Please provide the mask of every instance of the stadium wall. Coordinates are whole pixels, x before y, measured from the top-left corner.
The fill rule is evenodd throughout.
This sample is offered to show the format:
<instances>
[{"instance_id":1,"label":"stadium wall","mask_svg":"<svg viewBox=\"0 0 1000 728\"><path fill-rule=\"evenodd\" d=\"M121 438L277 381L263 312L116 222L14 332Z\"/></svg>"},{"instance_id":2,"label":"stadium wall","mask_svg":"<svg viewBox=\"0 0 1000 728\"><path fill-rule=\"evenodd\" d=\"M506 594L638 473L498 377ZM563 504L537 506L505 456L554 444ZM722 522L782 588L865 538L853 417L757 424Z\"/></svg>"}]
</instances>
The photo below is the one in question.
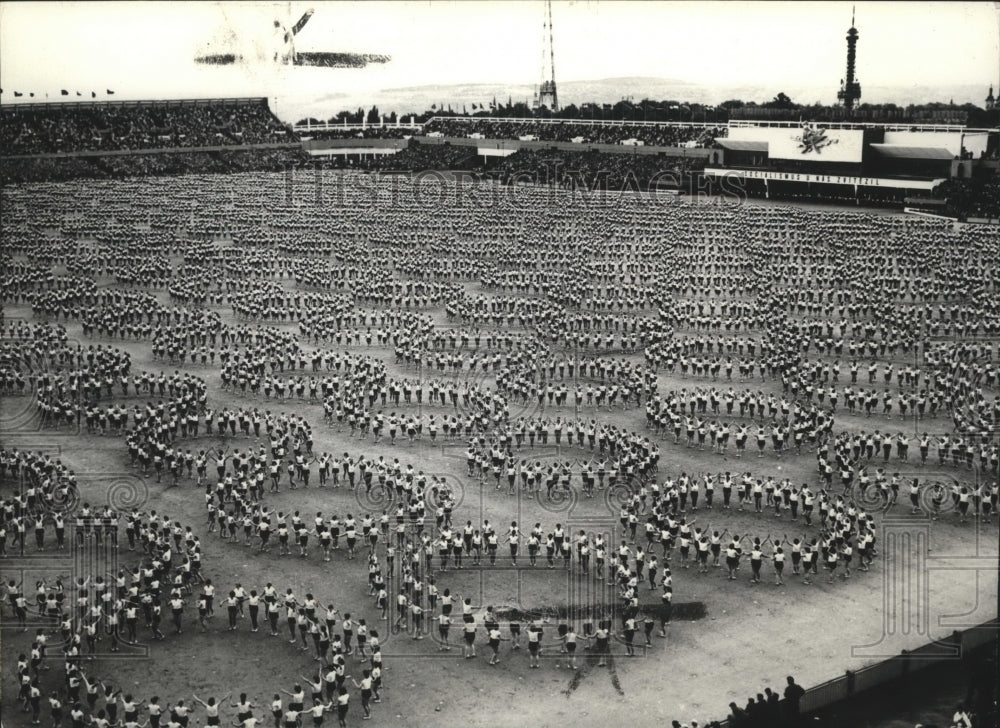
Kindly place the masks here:
<instances>
[{"instance_id":1,"label":"stadium wall","mask_svg":"<svg viewBox=\"0 0 1000 728\"><path fill-rule=\"evenodd\" d=\"M905 689L908 681L922 671L950 665L958 667L985 655L996 654L1000 637L1000 620L994 619L963 631L956 631L944 640L930 642L914 650L905 650L898 655L859 669L846 671L843 675L807 689L800 702L801 723L820 726L843 725L836 714L852 707L852 703L867 699L877 687L880 695L890 689ZM735 728L726 720L719 723L720 728ZM783 714L787 703L782 699L781 704Z\"/></svg>"},{"instance_id":2,"label":"stadium wall","mask_svg":"<svg viewBox=\"0 0 1000 728\"><path fill-rule=\"evenodd\" d=\"M338 151L345 153L362 153L361 149L374 150L370 153L394 153L407 146L409 140L403 139L351 138L344 138L340 139L302 140L302 149L311 154L334 153Z\"/></svg>"},{"instance_id":3,"label":"stadium wall","mask_svg":"<svg viewBox=\"0 0 1000 728\"><path fill-rule=\"evenodd\" d=\"M132 149L102 150L84 150L72 152L57 152L22 155L2 155L1 159L51 159L89 157L100 157L163 154L181 154L231 151L246 151L280 149L300 149L302 145L297 142L291 143L279 142L272 143L179 147L146 148Z\"/></svg>"},{"instance_id":4,"label":"stadium wall","mask_svg":"<svg viewBox=\"0 0 1000 728\"><path fill-rule=\"evenodd\" d=\"M700 148L692 149L670 146L638 146L592 143L582 143L547 141L534 141L499 139L473 139L466 137L420 137L417 143L424 144L450 144L454 146L475 146L480 156L505 156L519 150L544 150L557 149L563 151L581 152L592 151L611 154L625 154L635 156L653 156L658 155L706 160L710 158L714 150Z\"/></svg>"},{"instance_id":5,"label":"stadium wall","mask_svg":"<svg viewBox=\"0 0 1000 728\"><path fill-rule=\"evenodd\" d=\"M626 154L636 156L660 155L701 160L708 160L719 154L718 150L669 146L636 146L612 144L514 140L493 138L479 139L452 136L432 137L420 136L409 139L347 138L317 140L307 139L302 141L302 147L312 155L321 151L364 147L372 149L397 150L404 148L409 144L443 145L475 147L479 156L507 156L519 150L543 150L556 149L575 152L593 151L611 154Z\"/></svg>"}]
</instances>

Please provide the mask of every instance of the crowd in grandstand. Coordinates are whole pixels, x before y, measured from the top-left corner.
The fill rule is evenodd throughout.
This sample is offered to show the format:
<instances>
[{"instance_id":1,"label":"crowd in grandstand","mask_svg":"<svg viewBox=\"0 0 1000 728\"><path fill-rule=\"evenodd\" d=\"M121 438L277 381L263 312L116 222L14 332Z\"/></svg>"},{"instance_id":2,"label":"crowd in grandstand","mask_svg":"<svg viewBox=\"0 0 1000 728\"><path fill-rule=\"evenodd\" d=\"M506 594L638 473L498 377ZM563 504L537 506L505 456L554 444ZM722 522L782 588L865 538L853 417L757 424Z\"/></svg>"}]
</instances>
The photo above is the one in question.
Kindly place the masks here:
<instances>
[{"instance_id":1,"label":"crowd in grandstand","mask_svg":"<svg viewBox=\"0 0 1000 728\"><path fill-rule=\"evenodd\" d=\"M231 150L90 156L6 158L0 169L0 181L6 184L53 180L145 177L219 173L280 171L309 164L309 155L298 149L270 149L252 150L230 149Z\"/></svg>"},{"instance_id":2,"label":"crowd in grandstand","mask_svg":"<svg viewBox=\"0 0 1000 728\"><path fill-rule=\"evenodd\" d=\"M6 155L18 155L97 151L245 145L296 141L295 135L273 115L264 101L258 100L211 102L153 102L110 104L68 104L4 108L0 118L0 146Z\"/></svg>"},{"instance_id":3,"label":"crowd in grandstand","mask_svg":"<svg viewBox=\"0 0 1000 728\"><path fill-rule=\"evenodd\" d=\"M970 217L994 219L1000 218L1000 181L995 174L987 177L967 179L947 179L935 189L935 196L945 198L947 212L963 219Z\"/></svg>"},{"instance_id":4,"label":"crowd in grandstand","mask_svg":"<svg viewBox=\"0 0 1000 728\"><path fill-rule=\"evenodd\" d=\"M707 147L718 138L726 136L727 126L672 124L642 124L625 121L588 124L584 121L548 121L524 119L511 120L471 118L448 118L440 117L430 120L423 128L423 134L438 134L448 137L466 137L476 134L485 138L508 139L518 139L528 137L542 141L617 144L636 141L648 146L676 146Z\"/></svg>"},{"instance_id":5,"label":"crowd in grandstand","mask_svg":"<svg viewBox=\"0 0 1000 728\"><path fill-rule=\"evenodd\" d=\"M424 137L504 139L525 139L553 142L705 148L728 132L725 125L678 123L598 122L552 119L507 119L492 117L434 117L422 125L371 124L343 129L335 125L303 132L308 139L410 139L426 142L396 154L337 156L318 159L294 148L245 152L239 148L259 144L298 144L297 135L273 115L263 99L194 102L87 103L5 108L0 116L0 142L6 155L0 177L5 183L82 178L117 178L247 171L281 171L305 166L375 170L409 171L480 168L488 165L456 145L442 145ZM683 153L675 157L522 149L499 164L500 179L538 182L573 187L582 175L591 180L600 175L615 190L627 186L643 188L657 179L671 188L680 182L690 189L720 190L698 176L705 159ZM1000 217L1000 187L993 176L946 180L933 194L946 200L944 212L959 217ZM799 197L854 201L847 189L782 189L778 185L768 191L761 180L746 180L742 186L748 196ZM903 196L897 191L871 187L854 193L870 204L900 204ZM192 147L223 147L217 152L185 152ZM169 154L121 153L130 150L169 150ZM99 156L73 156L83 152L108 152Z\"/></svg>"},{"instance_id":6,"label":"crowd in grandstand","mask_svg":"<svg viewBox=\"0 0 1000 728\"><path fill-rule=\"evenodd\" d=\"M525 182L552 185L565 189L590 189L597 187L616 193L625 190L644 190L651 184L659 183L669 187L677 187L693 170L704 167L704 160L684 157L668 157L649 155L607 154L594 151L572 152L561 150L547 150L521 149L504 159L498 170L501 179L506 183Z\"/></svg>"},{"instance_id":7,"label":"crowd in grandstand","mask_svg":"<svg viewBox=\"0 0 1000 728\"><path fill-rule=\"evenodd\" d=\"M366 169L409 171L426 170L467 170L482 166L482 162L478 159L475 146L455 146L444 144L412 143L396 154L374 155L360 162L360 167Z\"/></svg>"}]
</instances>

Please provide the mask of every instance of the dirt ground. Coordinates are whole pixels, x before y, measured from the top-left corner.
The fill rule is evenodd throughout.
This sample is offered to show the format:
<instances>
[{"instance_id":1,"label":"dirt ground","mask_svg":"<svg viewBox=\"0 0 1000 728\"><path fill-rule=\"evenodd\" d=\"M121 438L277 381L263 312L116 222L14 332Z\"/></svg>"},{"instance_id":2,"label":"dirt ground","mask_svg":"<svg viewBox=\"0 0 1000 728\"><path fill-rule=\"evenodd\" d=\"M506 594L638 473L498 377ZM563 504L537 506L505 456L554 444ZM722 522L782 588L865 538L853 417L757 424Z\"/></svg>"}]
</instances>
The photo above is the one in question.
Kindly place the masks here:
<instances>
[{"instance_id":1,"label":"dirt ground","mask_svg":"<svg viewBox=\"0 0 1000 728\"><path fill-rule=\"evenodd\" d=\"M224 592L235 582L257 589L268 583L306 593L366 621L382 635L386 669L382 702L374 706L372 726L601 726L619 719L638 725L724 718L731 699L741 703L768 685L780 690L789 674L806 687L997 615L997 524L959 524L953 513L934 523L899 506L880 521L879 556L871 571L829 584L822 576L808 587L786 572L786 586L727 580L722 568L703 575L674 563L674 595L678 610L701 618L675 620L665 640L654 635L651 646L628 659L619 643L607 668L583 653L578 670L570 670L555 644L556 623L547 625L541 670L529 670L526 649L516 653L504 642L499 665L489 666L481 632L476 660L463 660L454 627L452 651L439 651L434 627L425 640L415 640L381 622L367 588L364 557L349 562L341 550L326 564L315 546L308 558L259 553L206 532L202 493L190 479L173 488L131 468L122 439L40 429L17 396L1 399L4 447L53 450L81 476L82 500L103 504L112 483L129 483L137 507L159 511L195 528L204 547L204 571ZM250 632L248 620L229 633L220 611L205 634L199 631L188 608L185 632L131 653L96 660L87 671L143 698L159 694L161 702L245 692L260 706L315 671L312 655L288 643L283 619L281 637ZM211 406L254 406L305 414L313 425L315 452L386 455L448 480L461 493L455 520L555 524L617 533L616 495L599 491L593 499L574 497L552 502L511 495L467 476L463 443L363 443L323 423L321 405L292 399L268 402L223 391L217 368L187 365L184 369L207 379ZM502 550L497 564L437 574L438 587L473 599L473 603L538 612L584 603L616 604L615 595L570 571L508 564ZM709 470L769 474L818 485L813 454L738 458L688 449L663 440L659 477ZM277 510L342 514L384 507L346 488L311 487L265 496ZM756 535L814 535L818 529L772 515L719 509L696 513L697 525ZM22 726L29 721L8 699L17 693L10 667L31 642L29 636L11 629L6 610L2 649L4 726ZM73 559L52 553L31 554L0 563L3 578L24 577L26 589L38 574L73 574ZM600 412L584 407L579 416L604 418L637 431L645 431L643 410ZM168 366L152 359L148 342L111 342L130 351L134 370L160 371ZM578 459L587 453L564 445L527 451L524 457ZM660 374L660 390L707 383ZM838 413L837 428L874 426L862 418ZM361 704L353 688L348 724L361 725ZM390 373L413 376L393 363L391 349L368 349L389 361ZM197 451L220 441L203 435L183 444ZM5 318L33 318L26 307L6 306ZM362 665L350 657L348 673L360 680ZM56 666L42 682L46 691L55 687ZM86 342L77 323L69 322L69 335ZM121 565L133 564L136 554L120 552ZM660 593L649 591L642 603L656 605ZM749 384L780 392L780 383ZM946 472L968 481L971 472ZM230 308L217 309L232 323Z\"/></svg>"}]
</instances>

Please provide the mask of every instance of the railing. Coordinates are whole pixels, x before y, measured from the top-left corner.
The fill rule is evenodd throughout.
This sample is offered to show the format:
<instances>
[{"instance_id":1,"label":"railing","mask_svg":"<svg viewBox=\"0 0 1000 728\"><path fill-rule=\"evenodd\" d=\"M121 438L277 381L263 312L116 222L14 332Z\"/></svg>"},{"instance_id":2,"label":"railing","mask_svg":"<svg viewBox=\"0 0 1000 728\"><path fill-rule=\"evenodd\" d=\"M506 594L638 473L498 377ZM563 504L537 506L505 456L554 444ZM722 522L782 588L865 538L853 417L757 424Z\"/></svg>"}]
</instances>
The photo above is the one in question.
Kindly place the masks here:
<instances>
[{"instance_id":1,"label":"railing","mask_svg":"<svg viewBox=\"0 0 1000 728\"><path fill-rule=\"evenodd\" d=\"M799 710L802 716L817 712L857 695L898 680L930 667L938 666L945 662L956 662L981 647L995 641L1000 633L1000 621L994 619L963 631L956 631L944 639L928 643L914 650L905 650L900 654L874 664L851 671L806 690L800 701ZM728 720L719 721L720 728L730 728ZM787 703L782 699L782 711Z\"/></svg>"},{"instance_id":2,"label":"railing","mask_svg":"<svg viewBox=\"0 0 1000 728\"><path fill-rule=\"evenodd\" d=\"M391 123L379 124L375 123L357 124L347 124L331 122L321 122L315 123L307 122L307 123L294 125L295 131L365 131L373 129L408 129L419 130L423 128L423 124L411 123Z\"/></svg>"},{"instance_id":3,"label":"railing","mask_svg":"<svg viewBox=\"0 0 1000 728\"><path fill-rule=\"evenodd\" d=\"M172 154L184 154L210 152L224 152L278 149L302 149L302 144L298 142L270 142L266 143L222 145L209 145L185 147L162 147L127 149L95 150L86 150L13 155L2 155L2 159L8 160L21 159L52 159L90 157L105 157L135 155Z\"/></svg>"},{"instance_id":4,"label":"railing","mask_svg":"<svg viewBox=\"0 0 1000 728\"><path fill-rule=\"evenodd\" d=\"M642 126L656 128L673 127L726 128L741 127L800 127L803 122L793 121L744 120L734 120L713 122L705 121L644 121L626 119L614 120L502 117L435 116L425 122L425 125L435 121L481 122L494 123L522 123L526 124L617 127L626 126ZM957 124L882 123L870 122L809 122L817 126L834 129L851 129L876 128L899 131L964 132L996 132L999 128L973 128Z\"/></svg>"},{"instance_id":5,"label":"railing","mask_svg":"<svg viewBox=\"0 0 1000 728\"><path fill-rule=\"evenodd\" d=\"M748 120L731 119L728 123L729 128L767 127L800 128L805 122L812 126L833 129L842 129L855 130L869 128L878 128L889 131L959 132L997 132L998 128L974 128L959 124L932 124L899 122L893 123L865 122L802 121L770 120Z\"/></svg>"},{"instance_id":6,"label":"railing","mask_svg":"<svg viewBox=\"0 0 1000 728\"><path fill-rule=\"evenodd\" d=\"M726 121L680 121L612 120L511 117L434 116L424 123L398 121L390 124L374 124L346 125L328 122L299 124L294 125L295 129L323 131L337 129L360 130L381 127L420 129L434 121L505 123L521 123L549 125L594 126L616 127L624 125L652 127L701 127L705 128L728 127L799 127L803 123L798 121L745 120L733 119ZM56 108L131 107L206 105L236 105L252 103L268 104L267 97L222 97L186 99L102 101L58 101L3 104L0 109L3 113L16 113L20 111L33 111ZM886 130L944 132L997 132L1000 128L973 128L958 124L851 122L808 122L819 127L834 129L882 128Z\"/></svg>"},{"instance_id":7,"label":"railing","mask_svg":"<svg viewBox=\"0 0 1000 728\"><path fill-rule=\"evenodd\" d=\"M727 126L727 122L706 122L607 120L535 118L503 117L435 116L422 123L412 122L403 122L380 124L345 125L341 123L328 122L299 124L294 125L295 131L355 130L360 131L377 128L401 128L419 130L436 121L451 121L465 123L485 122L490 123L499 123L555 125L563 124L573 126L587 127L600 126L611 128L625 126L642 126L654 128L675 127L721 128Z\"/></svg>"},{"instance_id":8,"label":"railing","mask_svg":"<svg viewBox=\"0 0 1000 728\"><path fill-rule=\"evenodd\" d=\"M62 101L3 104L0 108L0 112L7 113L16 113L28 111L50 110L61 107L69 110L81 108L133 107L194 106L204 105L223 106L233 106L251 104L260 104L267 105L268 101L267 97L230 97L222 98L171 99L165 100L81 101Z\"/></svg>"},{"instance_id":9,"label":"railing","mask_svg":"<svg viewBox=\"0 0 1000 728\"><path fill-rule=\"evenodd\" d=\"M545 118L498 117L436 116L428 120L426 125L436 121L444 121L528 124L554 125L619 127L624 126L642 126L655 128L672 127L692 127L715 128L726 127L729 123L724 121L714 122L703 121L699 122L691 121L643 121L623 119L616 120L572 119Z\"/></svg>"},{"instance_id":10,"label":"railing","mask_svg":"<svg viewBox=\"0 0 1000 728\"><path fill-rule=\"evenodd\" d=\"M299 124L294 125L295 131L315 131L345 129L358 131L375 128L403 128L422 130L429 124L434 122L535 124L542 125L563 125L583 127L609 127L634 126L654 128L684 127L707 128L726 128L771 127L798 128L804 122L792 121L745 120L734 120L714 122L704 121L653 121L502 117L440 116L435 116L422 123L411 122L405 123L346 125L330 122ZM973 128L958 124L886 123L866 122L808 122L818 127L833 129L855 129L878 128L890 131L962 132L996 132L999 128Z\"/></svg>"}]
</instances>

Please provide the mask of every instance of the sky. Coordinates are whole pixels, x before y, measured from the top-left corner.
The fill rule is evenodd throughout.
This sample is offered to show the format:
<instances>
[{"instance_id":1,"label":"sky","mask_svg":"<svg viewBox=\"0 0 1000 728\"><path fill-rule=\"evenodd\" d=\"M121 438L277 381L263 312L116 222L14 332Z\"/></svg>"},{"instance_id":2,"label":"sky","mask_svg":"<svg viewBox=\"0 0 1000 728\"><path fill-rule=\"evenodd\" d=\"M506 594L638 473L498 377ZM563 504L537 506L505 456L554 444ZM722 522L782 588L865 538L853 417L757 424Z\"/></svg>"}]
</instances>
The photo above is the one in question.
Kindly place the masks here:
<instances>
[{"instance_id":1,"label":"sky","mask_svg":"<svg viewBox=\"0 0 1000 728\"><path fill-rule=\"evenodd\" d=\"M332 112L374 99L391 104L393 89L463 84L534 85L540 80L544 4L538 0L413 2L221 3L197 2L0 2L0 82L3 103L13 102L13 91L35 92L37 100L60 98L60 89L106 98L106 89L115 90L115 99L133 99L268 95L280 112L321 106ZM668 78L696 85L718 103L734 88L765 89L769 98L786 87L817 96L800 100L833 103L837 85L844 74L846 29L850 26L851 2L627 2L554 0L553 13L556 76L558 83L636 76ZM865 3L856 8L859 33L857 71L865 101L878 102L879 89L931 86L958 102L982 102L986 87L1000 76L998 13L993 3ZM264 60L275 14L295 20L310 6L317 12L295 41L299 50L370 52L392 55L391 63L358 69L279 68ZM197 65L192 58L202 52L231 50L234 46L252 61L230 69Z\"/></svg>"}]
</instances>

